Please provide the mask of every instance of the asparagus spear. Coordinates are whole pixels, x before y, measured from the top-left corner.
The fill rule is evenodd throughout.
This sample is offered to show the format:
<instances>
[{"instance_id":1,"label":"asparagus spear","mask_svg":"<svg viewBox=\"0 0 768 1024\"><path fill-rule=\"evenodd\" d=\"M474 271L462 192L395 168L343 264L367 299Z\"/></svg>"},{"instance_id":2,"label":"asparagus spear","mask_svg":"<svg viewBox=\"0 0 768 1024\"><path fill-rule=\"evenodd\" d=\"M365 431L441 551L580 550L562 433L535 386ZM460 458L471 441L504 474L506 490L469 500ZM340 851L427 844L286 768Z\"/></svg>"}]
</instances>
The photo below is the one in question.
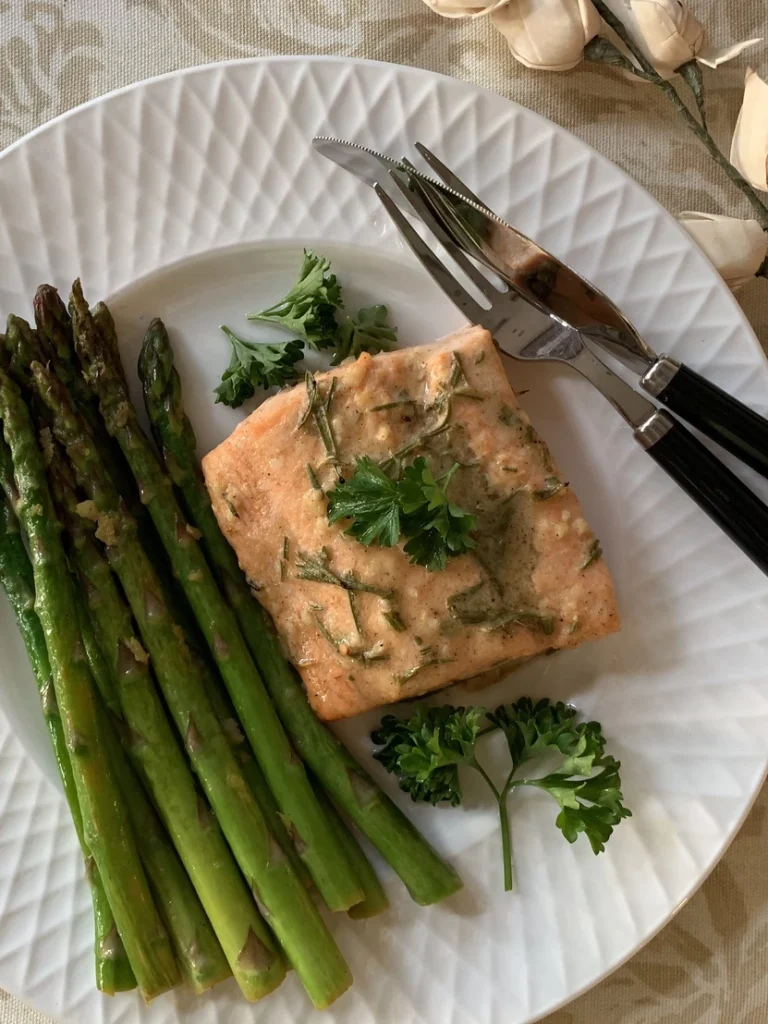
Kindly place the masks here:
<instances>
[{"instance_id":1,"label":"asparagus spear","mask_svg":"<svg viewBox=\"0 0 768 1024\"><path fill-rule=\"evenodd\" d=\"M285 969L228 848L217 823L196 786L155 689L143 649L134 632L132 615L119 591L109 565L90 533L95 526L78 514L78 501L61 448L55 447L50 467L55 496L70 538L71 560L78 574L98 644L95 675L108 707L117 704L124 716L129 750L146 781L210 920L210 924L180 864L168 864L162 874L171 881L176 894L175 905L185 911L173 933L184 953L180 958L194 987L200 992L228 976L227 960L245 996L253 1000L264 996L281 982ZM253 963L253 950L263 945L268 972ZM226 961L213 930L222 942ZM179 871L187 885L185 892Z\"/></svg>"},{"instance_id":2,"label":"asparagus spear","mask_svg":"<svg viewBox=\"0 0 768 1024\"><path fill-rule=\"evenodd\" d=\"M329 909L342 911L361 901L364 895L339 839L316 800L303 764L296 756L285 733L238 626L235 616L219 589L194 533L187 525L172 489L171 482L159 463L153 447L140 426L121 372L95 326L78 281L74 282L70 302L75 345L86 378L99 397L102 416L111 435L117 439L131 467L147 507L214 658L269 785L287 821L289 832L298 837L299 851Z\"/></svg>"},{"instance_id":3,"label":"asparagus spear","mask_svg":"<svg viewBox=\"0 0 768 1024\"><path fill-rule=\"evenodd\" d=\"M316 781L314 787L318 798L337 831L364 890L365 895L364 900L349 909L348 914L350 918L357 920L372 917L384 912L389 907L389 900L374 869L357 839L347 825L338 811Z\"/></svg>"},{"instance_id":4,"label":"asparagus spear","mask_svg":"<svg viewBox=\"0 0 768 1024\"><path fill-rule=\"evenodd\" d=\"M108 701L119 701L117 691L118 680L112 678L109 667L96 635L96 630L81 592L77 590L77 612L88 664L105 706L102 710L110 760L127 806L135 834L140 838L140 855L184 976L196 993L201 994L233 974L187 873L173 845L128 758L126 749L132 753L136 745L128 728L124 726L125 748L119 736L120 719L111 720ZM136 757L136 768L141 771L141 762Z\"/></svg>"},{"instance_id":5,"label":"asparagus spear","mask_svg":"<svg viewBox=\"0 0 768 1024\"><path fill-rule=\"evenodd\" d=\"M47 369L37 363L32 367L39 393L53 413L54 432L69 454L81 485L85 488L99 514L98 536L105 542L107 554L128 598L169 709L223 831L259 905L315 1005L320 1009L331 1004L352 982L339 950L308 894L268 830L205 691L205 681L185 641L167 610L158 579L137 538L135 523L128 514L65 389ZM280 965L268 945L252 933L241 955L243 961L274 975Z\"/></svg>"},{"instance_id":6,"label":"asparagus spear","mask_svg":"<svg viewBox=\"0 0 768 1024\"><path fill-rule=\"evenodd\" d=\"M396 871L418 904L433 904L457 891L462 884L453 869L440 859L403 814L312 711L297 673L284 656L271 618L251 594L235 554L221 532L213 512L196 455L196 442L193 428L183 409L180 378L174 367L172 349L162 321L154 319L146 335L139 363L147 411L171 477L181 492L191 519L201 533L207 556L232 607L272 699L293 742L301 756L334 801L348 815Z\"/></svg>"},{"instance_id":7,"label":"asparagus spear","mask_svg":"<svg viewBox=\"0 0 768 1024\"><path fill-rule=\"evenodd\" d=\"M91 311L94 323L99 331L113 358L122 369L122 365L119 353L119 345L115 323L110 311L104 302L97 302L94 306Z\"/></svg>"},{"instance_id":8,"label":"asparagus spear","mask_svg":"<svg viewBox=\"0 0 768 1024\"><path fill-rule=\"evenodd\" d=\"M270 831L283 850L302 884L309 888L313 881L304 863L301 859L281 817L280 809L271 791L237 719L235 710L217 674L203 662L200 666L205 676L206 692L214 712L231 746L250 789L260 808Z\"/></svg>"},{"instance_id":9,"label":"asparagus spear","mask_svg":"<svg viewBox=\"0 0 768 1024\"><path fill-rule=\"evenodd\" d=\"M103 730L100 724L93 682L84 657L82 642L73 613L75 595L59 535L60 529L45 478L44 465L29 415L17 387L4 370L0 370L0 413L6 442L12 451L15 483L19 493L18 514L28 539L32 555L36 596L35 603L50 659L53 681L82 815L84 836L100 873L118 929L142 993L148 1000L179 983L179 972L165 928L152 899L123 800L107 755Z\"/></svg>"},{"instance_id":10,"label":"asparagus spear","mask_svg":"<svg viewBox=\"0 0 768 1024\"><path fill-rule=\"evenodd\" d=\"M136 981L126 953L118 934L101 878L85 841L80 808L60 717L56 703L47 650L41 625L34 610L34 583L32 567L19 530L18 522L7 498L0 496L0 584L5 592L19 627L38 686L43 712L54 752L55 759L86 866L86 875L89 879L94 912L95 936L95 961L97 988L108 995L136 988ZM10 453L0 437L0 464Z\"/></svg>"}]
</instances>

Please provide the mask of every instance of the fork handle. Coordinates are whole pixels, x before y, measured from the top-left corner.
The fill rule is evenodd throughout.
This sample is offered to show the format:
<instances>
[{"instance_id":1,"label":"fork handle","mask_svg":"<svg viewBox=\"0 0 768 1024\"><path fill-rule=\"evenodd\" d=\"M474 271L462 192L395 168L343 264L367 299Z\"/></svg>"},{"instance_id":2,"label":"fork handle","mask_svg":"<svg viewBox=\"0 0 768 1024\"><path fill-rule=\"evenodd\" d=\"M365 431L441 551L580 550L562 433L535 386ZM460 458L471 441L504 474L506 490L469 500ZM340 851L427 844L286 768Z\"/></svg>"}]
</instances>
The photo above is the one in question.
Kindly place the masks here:
<instances>
[{"instance_id":1,"label":"fork handle","mask_svg":"<svg viewBox=\"0 0 768 1024\"><path fill-rule=\"evenodd\" d=\"M641 380L641 386L670 409L760 474L768 478L768 421L748 407L697 373L664 354L653 365Z\"/></svg>"},{"instance_id":2,"label":"fork handle","mask_svg":"<svg viewBox=\"0 0 768 1024\"><path fill-rule=\"evenodd\" d=\"M641 426L635 430L634 436L649 454L749 557L762 571L768 574L768 507L683 425L663 411L657 411Z\"/></svg>"}]
</instances>

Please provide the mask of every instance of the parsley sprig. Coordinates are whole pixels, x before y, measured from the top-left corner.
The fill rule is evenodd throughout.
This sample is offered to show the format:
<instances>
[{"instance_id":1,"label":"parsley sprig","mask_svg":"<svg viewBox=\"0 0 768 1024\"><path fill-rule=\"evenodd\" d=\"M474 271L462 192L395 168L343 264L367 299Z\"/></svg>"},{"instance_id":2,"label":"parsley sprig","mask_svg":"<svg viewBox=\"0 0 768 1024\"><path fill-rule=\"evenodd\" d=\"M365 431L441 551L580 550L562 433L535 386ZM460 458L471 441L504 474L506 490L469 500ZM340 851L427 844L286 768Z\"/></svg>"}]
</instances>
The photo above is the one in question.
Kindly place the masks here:
<instances>
[{"instance_id":1,"label":"parsley sprig","mask_svg":"<svg viewBox=\"0 0 768 1024\"><path fill-rule=\"evenodd\" d=\"M389 350L396 341L396 329L388 323L388 308L382 304L360 308L355 317L349 316L339 323L336 314L343 306L341 288L327 258L305 249L297 281L279 302L260 312L247 314L248 320L273 324L297 336L285 343L267 344L243 339L226 327L221 327L233 346L231 362L216 390L217 401L236 408L253 395L257 387L284 386L299 375L295 365L302 359L305 346L315 350L333 349L332 366L351 356L356 358L364 351L375 353Z\"/></svg>"},{"instance_id":2,"label":"parsley sprig","mask_svg":"<svg viewBox=\"0 0 768 1024\"><path fill-rule=\"evenodd\" d=\"M430 572L445 569L448 557L468 552L476 546L471 534L477 519L449 499L447 489L460 465L454 464L448 472L436 478L427 460L421 456L392 478L371 457L363 456L356 459L356 470L353 477L338 484L328 495L328 517L331 524L345 518L353 520L346 532L366 546L377 544L384 547L394 546L402 536L406 538L405 550L412 564L424 565Z\"/></svg>"},{"instance_id":3,"label":"parsley sprig","mask_svg":"<svg viewBox=\"0 0 768 1024\"><path fill-rule=\"evenodd\" d=\"M348 317L339 325L335 345L335 351L331 362L334 366L350 356L356 358L364 351L374 354L391 349L397 338L397 329L388 323L388 308L384 305L378 304L373 306L359 309L356 318Z\"/></svg>"},{"instance_id":4,"label":"parsley sprig","mask_svg":"<svg viewBox=\"0 0 768 1024\"><path fill-rule=\"evenodd\" d=\"M335 311L342 306L341 290L335 275L330 273L330 260L309 250L305 250L297 281L285 297L272 306L258 313L247 314L248 320L272 323L285 328L302 339L309 347L318 350L334 346L337 329Z\"/></svg>"},{"instance_id":5,"label":"parsley sprig","mask_svg":"<svg viewBox=\"0 0 768 1024\"><path fill-rule=\"evenodd\" d=\"M619 762L605 754L605 740L598 722L578 722L576 709L561 702L524 698L490 712L478 707L421 706L405 721L388 714L370 737L378 749L373 756L398 778L400 787L416 801L457 805L463 801L458 766L468 766L480 774L492 792L498 807L501 828L505 891L513 889L512 856L507 804L509 795L516 787L528 786L547 791L560 807L555 824L571 844L584 832L595 854L602 852L616 825L631 813L623 804ZM496 785L476 758L476 746L481 736L499 729L505 734L512 766L502 787ZM526 775L518 777L519 769L544 754L559 755L563 758L557 769L544 776Z\"/></svg>"},{"instance_id":6,"label":"parsley sprig","mask_svg":"<svg viewBox=\"0 0 768 1024\"><path fill-rule=\"evenodd\" d=\"M302 359L303 349L301 341L297 339L275 344L256 343L238 336L226 326L220 327L231 343L232 351L230 363L215 391L217 401L236 408L253 395L257 387L281 386L292 381L297 377L296 363Z\"/></svg>"}]
</instances>

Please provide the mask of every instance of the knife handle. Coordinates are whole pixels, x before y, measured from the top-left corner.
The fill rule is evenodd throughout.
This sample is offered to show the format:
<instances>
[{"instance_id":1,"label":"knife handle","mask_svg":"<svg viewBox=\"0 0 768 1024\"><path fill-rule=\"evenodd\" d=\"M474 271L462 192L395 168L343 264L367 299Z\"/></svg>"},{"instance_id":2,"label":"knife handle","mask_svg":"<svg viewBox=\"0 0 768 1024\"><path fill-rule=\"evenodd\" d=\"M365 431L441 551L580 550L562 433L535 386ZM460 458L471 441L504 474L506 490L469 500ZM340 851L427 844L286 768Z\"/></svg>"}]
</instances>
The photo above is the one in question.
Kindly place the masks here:
<instances>
[{"instance_id":1,"label":"knife handle","mask_svg":"<svg viewBox=\"0 0 768 1024\"><path fill-rule=\"evenodd\" d=\"M670 409L760 474L768 478L768 421L748 407L697 373L663 354L653 365L641 380L641 386Z\"/></svg>"},{"instance_id":2,"label":"knife handle","mask_svg":"<svg viewBox=\"0 0 768 1024\"><path fill-rule=\"evenodd\" d=\"M768 507L684 426L661 410L634 431L634 436L647 452L750 558L764 573L768 574Z\"/></svg>"}]
</instances>

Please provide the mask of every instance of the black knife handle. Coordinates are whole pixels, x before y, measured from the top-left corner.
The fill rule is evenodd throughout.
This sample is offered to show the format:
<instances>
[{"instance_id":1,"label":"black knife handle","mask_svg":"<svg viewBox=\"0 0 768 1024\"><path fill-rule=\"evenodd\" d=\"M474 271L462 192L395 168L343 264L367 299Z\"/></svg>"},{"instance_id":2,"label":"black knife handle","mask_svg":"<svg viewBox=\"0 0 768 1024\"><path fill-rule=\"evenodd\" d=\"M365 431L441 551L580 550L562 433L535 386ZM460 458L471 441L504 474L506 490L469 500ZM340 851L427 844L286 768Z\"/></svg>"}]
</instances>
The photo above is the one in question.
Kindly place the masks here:
<instances>
[{"instance_id":1,"label":"black knife handle","mask_svg":"<svg viewBox=\"0 0 768 1024\"><path fill-rule=\"evenodd\" d=\"M654 459L751 559L762 571L768 574L768 507L685 427L660 410L634 432L636 439Z\"/></svg>"},{"instance_id":2,"label":"black knife handle","mask_svg":"<svg viewBox=\"0 0 768 1024\"><path fill-rule=\"evenodd\" d=\"M641 382L642 387L679 416L765 477L768 477L768 421L748 407L697 373L667 356L661 356L644 376Z\"/></svg>"}]
</instances>

